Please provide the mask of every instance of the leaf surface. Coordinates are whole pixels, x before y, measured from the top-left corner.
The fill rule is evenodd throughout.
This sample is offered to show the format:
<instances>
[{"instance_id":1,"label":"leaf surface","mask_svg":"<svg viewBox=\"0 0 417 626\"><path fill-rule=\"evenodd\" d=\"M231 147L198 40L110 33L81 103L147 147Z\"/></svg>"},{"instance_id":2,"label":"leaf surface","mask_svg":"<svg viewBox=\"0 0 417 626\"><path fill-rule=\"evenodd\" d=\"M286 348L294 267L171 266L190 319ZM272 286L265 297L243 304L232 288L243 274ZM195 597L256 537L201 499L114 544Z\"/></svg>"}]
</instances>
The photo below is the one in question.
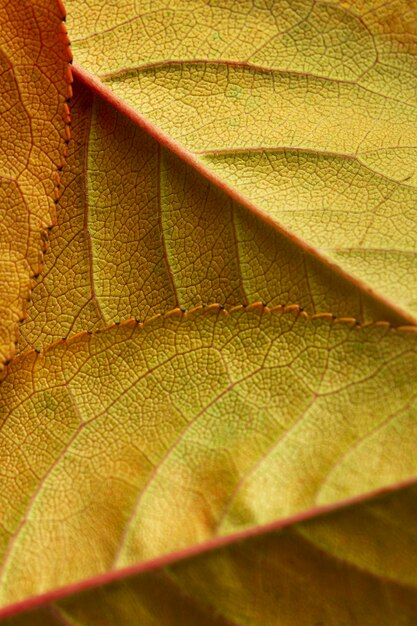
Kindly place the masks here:
<instances>
[{"instance_id":1,"label":"leaf surface","mask_svg":"<svg viewBox=\"0 0 417 626\"><path fill-rule=\"evenodd\" d=\"M333 322L330 316L311 318L290 308L269 310L259 304L227 313L217 305L183 314L178 310L167 316L154 318L143 326L132 321L94 335L82 334L66 342L60 342L39 355L33 352L16 359L1 386L2 403L1 558L1 603L5 605L96 574L128 566L261 524L280 522L323 506L334 505L415 478L417 467L414 451L416 387L415 380L417 335L414 330L390 330L386 323L359 328L354 321Z\"/></svg>"},{"instance_id":2,"label":"leaf surface","mask_svg":"<svg viewBox=\"0 0 417 626\"><path fill-rule=\"evenodd\" d=\"M68 64L70 57L65 29L62 22L64 16L62 7L57 0L25 0L18 3L0 0L0 90L2 95L0 105L0 358L0 368L14 353L19 321L24 318L33 276L40 272L45 241L45 229L53 223L55 215L54 199L57 193L56 171L62 164L65 145L65 127L69 114L65 101L69 90Z\"/></svg>"},{"instance_id":3,"label":"leaf surface","mask_svg":"<svg viewBox=\"0 0 417 626\"><path fill-rule=\"evenodd\" d=\"M416 243L413 234L416 227L416 118L417 70L415 55L416 7L406 0L367 3L354 0L325 2L276 0L272 3L183 1L152 3L143 0L110 7L102 0L87 3L71 0L67 2L77 61L101 80L120 98L197 155L198 160L256 204L260 210L314 246L321 254L339 264L347 273L365 282L369 287L415 316L417 305Z\"/></svg>"},{"instance_id":4,"label":"leaf surface","mask_svg":"<svg viewBox=\"0 0 417 626\"><path fill-rule=\"evenodd\" d=\"M293 624L300 626L323 623L327 626L352 625L413 626L416 610L416 580L414 566L416 551L415 532L405 533L406 540L398 543L398 531L404 531L415 512L415 488L382 499L346 509L282 531L264 534L173 564L166 568L122 579L111 584L69 597L44 611L69 619L82 626L91 626L97 624L133 623L138 615L144 625L176 626L179 616L183 624L200 623L211 626L269 626ZM338 540L342 546L354 546L350 550L329 548L315 541L316 533ZM393 540L392 561L387 572L386 538ZM359 527L351 522L366 522ZM98 613L93 607L101 607Z\"/></svg>"},{"instance_id":5,"label":"leaf surface","mask_svg":"<svg viewBox=\"0 0 417 626\"><path fill-rule=\"evenodd\" d=\"M73 127L57 227L52 232L45 272L34 289L31 318L22 326L20 356L9 366L0 388L0 618L10 615L9 625L163 624L241 625L328 626L367 624L413 626L416 612L415 530L415 484L416 480L416 327L390 328L415 321L415 7L405 0L367 4L359 0L272 2L179 0L114 2L69 0L70 28L75 36L76 74ZM18 612L43 604L44 608L20 617Z\"/></svg>"},{"instance_id":6,"label":"leaf surface","mask_svg":"<svg viewBox=\"0 0 417 626\"><path fill-rule=\"evenodd\" d=\"M337 316L352 316L361 321L384 319L396 324L405 322L400 314L289 238L249 207L237 201L137 124L133 122L80 81L75 81L72 108L72 135L66 167L62 179L63 190L58 213L58 225L51 233L45 269L33 292L29 319L21 329L20 351L35 347L39 349L51 342L79 331L96 328L135 316L142 320L178 306L187 309L197 305L218 302L228 306L263 300L268 305L296 303L311 313L330 311Z\"/></svg>"}]
</instances>

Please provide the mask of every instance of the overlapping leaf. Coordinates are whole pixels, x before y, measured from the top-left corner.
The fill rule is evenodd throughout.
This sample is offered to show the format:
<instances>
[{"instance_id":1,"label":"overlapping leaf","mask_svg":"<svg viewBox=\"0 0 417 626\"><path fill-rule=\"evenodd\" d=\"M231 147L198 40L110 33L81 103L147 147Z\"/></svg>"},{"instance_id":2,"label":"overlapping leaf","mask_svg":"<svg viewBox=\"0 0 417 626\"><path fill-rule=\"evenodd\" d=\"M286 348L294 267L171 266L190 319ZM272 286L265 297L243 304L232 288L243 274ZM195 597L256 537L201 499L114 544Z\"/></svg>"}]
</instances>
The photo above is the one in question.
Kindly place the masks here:
<instances>
[{"instance_id":1,"label":"overlapping leaf","mask_svg":"<svg viewBox=\"0 0 417 626\"><path fill-rule=\"evenodd\" d=\"M416 330L392 330L386 322L360 327L354 320L414 321L415 306L415 24L416 9L404 0L368 4L357 0L330 2L168 2L83 3L69 0L70 23L77 61L77 71L73 132L57 229L52 234L45 273L34 291L30 320L22 328L21 351L1 386L1 590L2 616L63 596L59 603L5 622L9 624L143 624L277 624L413 624L416 609L414 512L416 490L399 488L415 480L416 380ZM256 301L295 305L271 311L259 304L227 314L218 304L183 314L180 309L142 325L133 320L94 335L85 333L47 347L53 340L135 317L142 321L157 313L216 301L228 306ZM277 528L388 489L399 491L384 500L366 503L269 535L264 524ZM65 584L95 588L81 595L74 586L59 592ZM301 306L311 313L331 312L311 318L300 312ZM187 554L211 551L177 564ZM236 544L246 533L260 535Z\"/></svg>"},{"instance_id":2,"label":"overlapping leaf","mask_svg":"<svg viewBox=\"0 0 417 626\"><path fill-rule=\"evenodd\" d=\"M352 624L389 626L412 625L417 611L414 559L417 538L409 526L415 519L415 488L398 492L382 499L340 511L280 532L272 532L184 560L184 554L176 554L176 564L149 562L127 576L113 575L114 582L108 584L111 578L92 581L92 588L66 589L66 599L50 598L46 607L3 622L7 626L58 626L75 623L81 626L109 626L139 623L143 626L175 626L179 623L207 626L253 625L266 626L295 623L299 626ZM384 548L387 539L392 547L389 552ZM320 540L324 535L326 542Z\"/></svg>"},{"instance_id":3,"label":"overlapping leaf","mask_svg":"<svg viewBox=\"0 0 417 626\"><path fill-rule=\"evenodd\" d=\"M264 212L291 229L351 273L414 315L416 311L416 193L415 187L417 66L415 57L416 7L407 0L361 2L349 0L326 2L276 0L270 3L198 0L152 3L143 0L109 8L102 0L87 4L69 0L68 8L77 59L82 66L97 75L113 92L195 153L223 179L256 203Z\"/></svg>"},{"instance_id":4,"label":"overlapping leaf","mask_svg":"<svg viewBox=\"0 0 417 626\"><path fill-rule=\"evenodd\" d=\"M16 360L1 387L3 414L1 514L2 542L1 601L4 605L72 582L182 549L246 528L277 521L409 480L417 471L412 443L415 439L416 385L412 382L417 362L416 330L390 330L386 324L359 328L354 322L334 323L330 317L311 319L290 309L271 311L260 305L227 313L218 306L156 318L142 328L134 321L94 335L84 334L53 346L42 354L31 353ZM401 444L401 457L395 454Z\"/></svg>"},{"instance_id":5,"label":"overlapping leaf","mask_svg":"<svg viewBox=\"0 0 417 626\"><path fill-rule=\"evenodd\" d=\"M65 29L62 24L63 14L61 5L55 0L25 0L17 4L2 0L0 6L0 225L0 366L14 354L18 322L23 319L33 276L41 269L45 229L53 224L55 212L54 202L57 192L56 170L62 165L65 135L65 124L68 120L68 109L64 102L68 95L68 62L70 57Z\"/></svg>"},{"instance_id":6,"label":"overlapping leaf","mask_svg":"<svg viewBox=\"0 0 417 626\"><path fill-rule=\"evenodd\" d=\"M144 319L177 306L187 309L196 305L214 302L230 305L261 301L269 305L296 303L310 312L330 311L337 316L353 316L360 320L386 319L398 324L405 321L395 310L328 266L308 250L298 245L247 207L236 201L167 148L99 97L95 96L87 86L77 81L74 86L75 98L72 103L72 137L67 166L63 174L63 190L58 217L58 227L51 233L45 271L33 293L30 319L22 328L21 350L31 347L41 348L51 341L74 333L133 317Z\"/></svg>"}]
</instances>

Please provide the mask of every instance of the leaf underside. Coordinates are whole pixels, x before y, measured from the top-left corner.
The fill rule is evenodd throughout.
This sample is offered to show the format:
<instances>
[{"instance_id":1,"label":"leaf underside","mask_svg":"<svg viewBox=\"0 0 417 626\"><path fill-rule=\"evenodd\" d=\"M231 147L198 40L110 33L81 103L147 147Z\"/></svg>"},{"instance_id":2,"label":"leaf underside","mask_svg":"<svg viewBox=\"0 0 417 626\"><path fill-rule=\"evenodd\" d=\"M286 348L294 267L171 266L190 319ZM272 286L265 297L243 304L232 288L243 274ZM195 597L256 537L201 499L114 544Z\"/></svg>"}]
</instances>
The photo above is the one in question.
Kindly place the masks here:
<instances>
[{"instance_id":1,"label":"leaf underside","mask_svg":"<svg viewBox=\"0 0 417 626\"><path fill-rule=\"evenodd\" d=\"M66 33L62 23L63 15L56 0L24 0L17 5L6 0L0 1L0 91L2 95L0 112L0 247L0 367L14 355L18 324L25 316L33 276L39 274L42 266L42 256L45 240L45 229L53 224L55 213L54 199L57 193L56 171L62 164L65 145L64 125L68 120L68 112L64 105L68 92L68 62L70 58Z\"/></svg>"},{"instance_id":2,"label":"leaf underside","mask_svg":"<svg viewBox=\"0 0 417 626\"><path fill-rule=\"evenodd\" d=\"M407 0L365 2L357 0L337 0L326 2L276 0L267 6L247 0L215 2L175 0L151 8L146 0L108 9L104 0L95 0L93 9L77 0L68 0L68 11L77 62L94 74L120 98L197 155L212 170L259 206L260 210L299 235L351 274L415 316L417 308L416 239L416 171L417 117L416 8Z\"/></svg>"},{"instance_id":3,"label":"leaf underside","mask_svg":"<svg viewBox=\"0 0 417 626\"><path fill-rule=\"evenodd\" d=\"M416 382L416 182L417 8L407 0L274 1L269 3L192 0L118 2L67 0L68 23L76 61L71 133L55 228L51 231L44 272L35 285L28 318L21 327L17 356L6 370L0 388L0 620L7 626L92 626L200 624L210 626L270 626L414 625L417 606L415 564ZM41 230L54 220L52 171L61 163L65 112L62 106L68 84L66 41L59 10L53 27L40 23L35 37L47 42L49 88L44 110L59 111L38 130L39 142L20 176L37 178L21 221L31 218L25 232L8 212L5 232L33 237L32 252L25 257L26 284L39 265ZM27 3L45 9L47 0Z\"/></svg>"},{"instance_id":4,"label":"leaf underside","mask_svg":"<svg viewBox=\"0 0 417 626\"><path fill-rule=\"evenodd\" d=\"M74 89L76 95L72 103L72 134L67 167L62 176L63 188L57 227L51 232L45 270L32 295L31 316L21 329L20 351L34 347L40 349L52 341L84 330L97 328L132 317L143 320L178 306L187 309L197 305L218 302L226 306L262 301L269 305L297 303L311 313L329 311L338 316L351 316L361 320L387 319L395 323L402 322L401 317L347 279L340 277L321 261L298 246L270 224L264 222L243 205L238 203L142 130L79 82L75 82Z\"/></svg>"},{"instance_id":5,"label":"leaf underside","mask_svg":"<svg viewBox=\"0 0 417 626\"><path fill-rule=\"evenodd\" d=\"M235 309L229 314L217 305L182 314L180 310L142 325L132 321L92 335L85 333L54 345L41 354L30 353L15 360L1 386L2 400L3 467L7 476L2 485L2 604L7 604L79 580L196 545L207 540L307 512L321 505L331 505L412 479L417 469L414 451L416 384L409 384L417 364L417 335L415 330L392 330L385 324L359 327L353 322L334 322L330 316L311 318L292 309L267 309L261 305ZM393 463L393 453L400 442L402 457ZM82 555L63 566L69 553Z\"/></svg>"}]
</instances>

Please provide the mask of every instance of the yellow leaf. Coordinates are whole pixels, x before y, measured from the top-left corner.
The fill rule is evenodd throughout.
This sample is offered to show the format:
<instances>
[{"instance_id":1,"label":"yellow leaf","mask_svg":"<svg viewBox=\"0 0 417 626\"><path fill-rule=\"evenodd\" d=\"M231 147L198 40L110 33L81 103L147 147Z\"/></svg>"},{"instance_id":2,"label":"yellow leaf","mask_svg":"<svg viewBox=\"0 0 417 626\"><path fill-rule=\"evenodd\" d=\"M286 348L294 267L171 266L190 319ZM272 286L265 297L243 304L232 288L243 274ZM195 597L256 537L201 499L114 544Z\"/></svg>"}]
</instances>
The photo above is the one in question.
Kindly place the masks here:
<instances>
[{"instance_id":1,"label":"yellow leaf","mask_svg":"<svg viewBox=\"0 0 417 626\"><path fill-rule=\"evenodd\" d=\"M76 58L73 133L63 180L57 228L52 231L45 272L34 289L31 317L22 327L20 354L3 376L0 394L0 617L8 626L115 625L300 626L413 626L416 612L415 529L417 336L416 313L416 8L410 0L259 1L203 0L68 1ZM54 154L45 126L40 134L46 154ZM47 52L52 65L54 44Z\"/></svg>"},{"instance_id":2,"label":"yellow leaf","mask_svg":"<svg viewBox=\"0 0 417 626\"><path fill-rule=\"evenodd\" d=\"M0 274L0 368L14 353L19 321L24 318L33 276L41 271L46 228L53 224L55 213L54 200L57 194L57 170L62 164L65 145L65 127L69 114L65 103L69 89L68 63L70 58L66 33L63 23L63 10L58 0L24 0L19 3L1 0L0 5Z\"/></svg>"},{"instance_id":3,"label":"yellow leaf","mask_svg":"<svg viewBox=\"0 0 417 626\"><path fill-rule=\"evenodd\" d=\"M325 2L276 0L269 3L254 3L250 0L215 2L179 0L167 3L129 2L109 7L105 0L86 3L75 0L67 0L77 62L107 85L125 104L146 117L194 153L198 161L255 204L259 210L316 248L319 253L414 317L417 311L416 230L417 67L415 52L417 9L409 0L380 1L336 0Z\"/></svg>"},{"instance_id":4,"label":"yellow leaf","mask_svg":"<svg viewBox=\"0 0 417 626\"><path fill-rule=\"evenodd\" d=\"M417 611L415 561L417 540L414 530L416 488L402 489L386 497L343 509L282 530L256 530L249 538L236 534L223 543L214 541L187 552L178 552L168 558L146 562L131 569L98 577L78 586L70 586L44 598L29 600L22 606L30 612L19 617L4 620L5 626L60 626L65 623L87 626L113 626L139 623L143 626L172 626L194 624L204 626L270 626L293 624L298 626L325 625L397 626L412 625ZM339 541L338 549L318 543L314 538L320 532ZM386 550L386 540L390 541L391 551Z\"/></svg>"},{"instance_id":5,"label":"yellow leaf","mask_svg":"<svg viewBox=\"0 0 417 626\"><path fill-rule=\"evenodd\" d=\"M51 232L45 271L33 292L29 319L22 327L20 351L33 347L38 348L75 332L95 328L132 317L143 320L177 306L187 309L197 305L218 302L229 305L262 301L269 305L296 303L310 313L329 311L338 316L353 316L360 320L386 319L395 324L407 321L397 310L321 260L305 246L301 246L256 212L256 208L237 201L212 181L208 180L186 160L165 146L161 138L155 138L77 80L74 84L75 97L72 103L72 134L67 165L63 174L63 192L58 211L58 227Z\"/></svg>"},{"instance_id":6,"label":"yellow leaf","mask_svg":"<svg viewBox=\"0 0 417 626\"><path fill-rule=\"evenodd\" d=\"M259 304L227 313L216 305L183 314L178 310L142 325L132 321L92 335L83 333L66 342L61 341L39 355L33 352L16 359L1 386L3 473L0 492L1 562L1 604L6 605L73 582L151 559L264 524L288 524L296 516L312 516L321 510L415 479L417 464L413 443L415 439L417 340L415 329L392 330L385 324L358 327L352 319L334 323L330 316L310 318L290 308L269 310ZM321 545L320 531L312 539Z\"/></svg>"}]
</instances>

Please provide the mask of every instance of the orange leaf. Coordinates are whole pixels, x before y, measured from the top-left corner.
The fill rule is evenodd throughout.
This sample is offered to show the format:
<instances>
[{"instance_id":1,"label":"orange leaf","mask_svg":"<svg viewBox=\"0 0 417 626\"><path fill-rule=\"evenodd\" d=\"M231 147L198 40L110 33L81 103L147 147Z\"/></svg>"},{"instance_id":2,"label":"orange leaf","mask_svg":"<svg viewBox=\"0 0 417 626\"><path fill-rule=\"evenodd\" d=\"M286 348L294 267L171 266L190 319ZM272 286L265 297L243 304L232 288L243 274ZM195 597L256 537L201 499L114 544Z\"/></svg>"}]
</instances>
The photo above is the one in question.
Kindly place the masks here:
<instances>
[{"instance_id":1,"label":"orange leaf","mask_svg":"<svg viewBox=\"0 0 417 626\"><path fill-rule=\"evenodd\" d=\"M54 201L58 193L57 169L62 166L65 144L65 123L69 123L69 111L65 101L68 95L70 75L68 71L69 51L61 4L55 0L25 0L19 3L2 0L0 4L0 90L2 95L0 117L0 287L0 366L13 355L19 321L24 317L33 277L41 271L46 228L54 224L55 214Z\"/></svg>"}]
</instances>

